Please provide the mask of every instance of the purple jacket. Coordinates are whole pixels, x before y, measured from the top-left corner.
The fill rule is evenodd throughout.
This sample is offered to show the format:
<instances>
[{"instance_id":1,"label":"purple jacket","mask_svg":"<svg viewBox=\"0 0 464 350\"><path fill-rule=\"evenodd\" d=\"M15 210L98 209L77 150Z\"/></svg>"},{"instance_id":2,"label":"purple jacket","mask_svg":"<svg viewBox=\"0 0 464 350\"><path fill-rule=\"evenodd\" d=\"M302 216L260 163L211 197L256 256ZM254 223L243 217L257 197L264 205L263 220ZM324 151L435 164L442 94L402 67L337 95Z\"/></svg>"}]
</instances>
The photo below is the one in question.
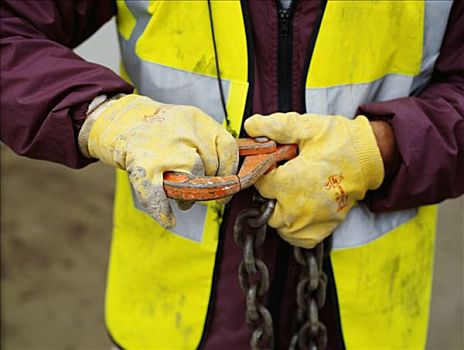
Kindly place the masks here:
<instances>
[{"instance_id":1,"label":"purple jacket","mask_svg":"<svg viewBox=\"0 0 464 350\"><path fill-rule=\"evenodd\" d=\"M30 157L58 162L74 168L83 167L92 161L80 155L76 142L76 135L85 117L85 112L91 100L101 94L131 93L132 87L108 69L85 61L74 54L70 48L77 46L114 15L116 10L112 1L5 1L1 3L1 139L16 152ZM395 210L431 203L457 196L464 193L464 79L464 3L455 1L433 79L430 84L419 96L359 106L359 111L372 119L389 119L394 130L400 163L396 175L380 189L368 194L366 202L373 211ZM237 282L236 270L241 258L241 252L233 242L231 231L233 219L241 209L250 205L249 190L237 195L229 206L223 225L225 232L220 249L224 254L218 254L216 281L202 346L207 349L246 349L249 339L249 331L243 319L244 309L243 294ZM278 111L276 55L277 51L277 6L274 0L262 1L249 1L248 6L252 25L255 54L255 77L253 101L253 113L269 114ZM269 267L272 284L267 303L273 311L280 349L289 341L289 323L294 288L298 270L289 257L289 246L275 234L270 233L259 254ZM293 81L300 82L304 74L304 60L320 6L320 1L299 1L295 9L293 24ZM329 327L329 334L340 334L340 327L336 318L336 302L334 286L329 283L329 296L322 318ZM302 113L302 97L297 92L300 87L297 82L293 95L293 109ZM342 348L336 337L330 337L330 349Z\"/></svg>"},{"instance_id":2,"label":"purple jacket","mask_svg":"<svg viewBox=\"0 0 464 350\"><path fill-rule=\"evenodd\" d=\"M131 93L132 87L107 68L85 61L70 50L85 40L116 13L113 1L67 1L59 2L43 0L39 1L5 1L1 3L1 140L19 154L38 159L45 159L79 169L92 161L81 156L76 143L76 134L85 117L85 112L90 101L99 94ZM391 118L401 164L395 177L380 189L369 194L366 200L372 211L393 210L440 202L444 199L459 196L464 190L464 154L464 15L464 3L455 2L432 82L419 96L359 106L359 111L371 118ZM277 47L276 1L250 1L250 7L255 45L256 73L253 112L265 114L277 111L277 73L272 59L262 59L276 55ZM295 9L294 24L294 53L293 71L294 81L299 81L303 71L303 61L319 6L319 1L300 1ZM294 93L294 109L300 111L302 97Z\"/></svg>"}]
</instances>

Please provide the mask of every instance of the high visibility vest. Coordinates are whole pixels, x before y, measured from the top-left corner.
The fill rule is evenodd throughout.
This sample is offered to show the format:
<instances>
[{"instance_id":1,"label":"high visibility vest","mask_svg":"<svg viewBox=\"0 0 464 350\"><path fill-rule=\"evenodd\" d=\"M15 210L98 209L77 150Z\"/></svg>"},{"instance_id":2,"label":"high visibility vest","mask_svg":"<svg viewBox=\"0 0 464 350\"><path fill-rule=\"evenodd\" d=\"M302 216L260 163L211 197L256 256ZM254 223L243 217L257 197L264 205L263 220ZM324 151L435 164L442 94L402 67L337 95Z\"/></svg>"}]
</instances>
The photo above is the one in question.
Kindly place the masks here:
<instances>
[{"instance_id":1,"label":"high visibility vest","mask_svg":"<svg viewBox=\"0 0 464 350\"><path fill-rule=\"evenodd\" d=\"M203 333L211 291L223 208L215 202L197 204L187 212L175 210L178 224L172 231L165 230L141 210L134 198L126 173L118 170L113 232L106 298L106 321L109 333L120 346L130 349L193 349L198 346ZM214 24L212 29L207 1L118 1L117 21L123 62L122 74L134 84L139 93L165 103L195 105L239 135L249 96L252 57L250 28L241 1L211 1L211 13ZM329 1L326 5L307 75L305 90L306 111L311 113L336 114L352 117L359 105L374 101L381 101L418 94L429 81L439 52L451 6L451 2L391 1ZM371 213L362 203L351 210L347 218L333 234L333 248L331 256L337 290L342 329L347 349L396 348L424 348L430 299L436 212L433 206L380 214ZM220 61L221 82L226 100L227 122L222 107L216 72L216 59ZM212 38L213 28L217 47L216 57Z\"/></svg>"}]
</instances>

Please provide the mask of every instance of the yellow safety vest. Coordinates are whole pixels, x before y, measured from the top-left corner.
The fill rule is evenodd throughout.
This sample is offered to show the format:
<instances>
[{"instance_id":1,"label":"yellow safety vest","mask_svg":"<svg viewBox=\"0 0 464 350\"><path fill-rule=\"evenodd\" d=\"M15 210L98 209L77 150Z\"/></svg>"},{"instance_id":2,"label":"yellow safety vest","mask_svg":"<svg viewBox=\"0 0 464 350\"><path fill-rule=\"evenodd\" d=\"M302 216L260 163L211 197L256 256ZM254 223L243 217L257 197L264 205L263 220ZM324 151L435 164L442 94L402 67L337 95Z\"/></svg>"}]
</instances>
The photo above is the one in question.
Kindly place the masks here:
<instances>
[{"instance_id":1,"label":"yellow safety vest","mask_svg":"<svg viewBox=\"0 0 464 350\"><path fill-rule=\"evenodd\" d=\"M194 349L199 345L206 319L211 290L223 208L214 202L197 204L188 212L175 211L178 223L174 231L165 230L141 210L134 199L126 173L118 170L113 233L106 299L106 322L110 335L120 346L130 349ZM249 32L240 1L211 1L211 11L217 48L217 58L214 51L208 6L207 1L118 1L118 27L123 61L122 74L136 86L139 93L165 103L196 105L238 135L249 97L250 66L252 62ZM389 213L373 214L362 203L349 212L346 220L333 234L332 259L343 333L347 349L365 349L424 348L430 298L436 209L431 206ZM417 94L429 81L437 58L451 7L451 2L393 1L329 1L326 6L307 76L305 94L307 112L352 116L360 104ZM221 79L229 118L225 122L216 73L216 58L220 60Z\"/></svg>"}]
</instances>

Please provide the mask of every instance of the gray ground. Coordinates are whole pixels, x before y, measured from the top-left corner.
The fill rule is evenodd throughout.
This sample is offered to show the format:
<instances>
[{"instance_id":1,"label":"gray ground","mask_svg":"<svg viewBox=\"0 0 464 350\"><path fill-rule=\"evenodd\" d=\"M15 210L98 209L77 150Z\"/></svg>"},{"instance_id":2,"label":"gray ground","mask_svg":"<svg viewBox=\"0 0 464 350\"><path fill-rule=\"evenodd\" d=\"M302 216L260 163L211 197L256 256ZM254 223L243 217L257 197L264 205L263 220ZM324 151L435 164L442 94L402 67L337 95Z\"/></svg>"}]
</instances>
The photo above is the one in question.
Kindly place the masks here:
<instances>
[{"instance_id":1,"label":"gray ground","mask_svg":"<svg viewBox=\"0 0 464 350\"><path fill-rule=\"evenodd\" d=\"M99 163L79 171L72 171L54 164L20 158L1 146L1 317L1 344L4 349L110 349L103 322L103 308L107 255L110 239L113 187L113 170ZM429 349L451 350L464 349L463 298L463 274L464 198L445 202L441 207L439 220L431 319L428 345ZM118 57L114 33L114 23L112 21L76 51L86 59L106 65L117 71Z\"/></svg>"}]
</instances>

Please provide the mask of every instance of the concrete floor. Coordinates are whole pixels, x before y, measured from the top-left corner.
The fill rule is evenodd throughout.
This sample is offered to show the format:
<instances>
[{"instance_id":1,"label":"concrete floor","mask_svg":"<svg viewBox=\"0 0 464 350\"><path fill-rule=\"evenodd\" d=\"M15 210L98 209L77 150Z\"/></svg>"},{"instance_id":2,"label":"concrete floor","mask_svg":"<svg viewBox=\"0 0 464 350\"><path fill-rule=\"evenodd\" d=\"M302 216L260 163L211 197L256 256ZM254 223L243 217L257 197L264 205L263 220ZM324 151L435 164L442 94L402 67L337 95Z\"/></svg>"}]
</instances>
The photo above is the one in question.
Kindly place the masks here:
<instances>
[{"instance_id":1,"label":"concrete floor","mask_svg":"<svg viewBox=\"0 0 464 350\"><path fill-rule=\"evenodd\" d=\"M464 196L457 199L446 201L440 205L437 230L437 235L435 255L435 268L432 295L431 315L428 338L428 349L439 350L464 350L464 344L464 230Z\"/></svg>"},{"instance_id":2,"label":"concrete floor","mask_svg":"<svg viewBox=\"0 0 464 350\"><path fill-rule=\"evenodd\" d=\"M111 226L111 207L113 192L113 170L102 164L93 165L83 170L73 171L58 165L18 157L2 146L1 151L2 174L1 179L1 280L2 349L15 349L109 349L111 345L106 335L103 320L104 287ZM436 268L428 349L464 349L463 330L463 237L464 203L462 199L445 202L441 207L436 257Z\"/></svg>"}]
</instances>

